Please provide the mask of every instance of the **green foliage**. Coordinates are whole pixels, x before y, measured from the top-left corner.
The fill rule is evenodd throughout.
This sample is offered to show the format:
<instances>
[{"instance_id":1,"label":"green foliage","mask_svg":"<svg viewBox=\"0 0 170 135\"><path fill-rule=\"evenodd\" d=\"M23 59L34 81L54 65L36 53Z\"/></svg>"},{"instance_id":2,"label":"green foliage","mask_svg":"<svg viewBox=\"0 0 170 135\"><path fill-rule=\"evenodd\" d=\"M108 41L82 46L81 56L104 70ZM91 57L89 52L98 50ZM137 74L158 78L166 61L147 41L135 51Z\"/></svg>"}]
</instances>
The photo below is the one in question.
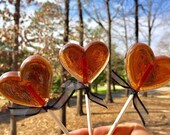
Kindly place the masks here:
<instances>
[{"instance_id":1,"label":"green foliage","mask_svg":"<svg viewBox=\"0 0 170 135\"><path fill-rule=\"evenodd\" d=\"M59 93L60 89L61 81L61 77L56 78L58 77L53 77L52 89L52 93Z\"/></svg>"},{"instance_id":2,"label":"green foliage","mask_svg":"<svg viewBox=\"0 0 170 135\"><path fill-rule=\"evenodd\" d=\"M1 45L0 50L0 75L4 73L5 72L9 71L11 66L11 62L13 62L11 60L12 56L11 58L11 53L12 51L8 49L6 44L1 44L0 47Z\"/></svg>"},{"instance_id":3,"label":"green foliage","mask_svg":"<svg viewBox=\"0 0 170 135\"><path fill-rule=\"evenodd\" d=\"M93 87L91 88L95 88L97 85L101 84L99 85L104 85L106 82L106 74L104 70L93 82L91 86Z\"/></svg>"},{"instance_id":4,"label":"green foliage","mask_svg":"<svg viewBox=\"0 0 170 135\"><path fill-rule=\"evenodd\" d=\"M116 45L112 45L112 49L111 47L112 51L111 61L112 63L112 69L123 78L125 79L125 70L124 57L122 55L115 51L115 49Z\"/></svg>"},{"instance_id":5,"label":"green foliage","mask_svg":"<svg viewBox=\"0 0 170 135\"><path fill-rule=\"evenodd\" d=\"M104 31L101 27L97 26L93 28L94 27L89 27L89 23L91 22L87 23L84 22L84 32L85 34L84 35L87 42L90 42L95 40L99 40L103 39L104 35L105 35Z\"/></svg>"},{"instance_id":6,"label":"green foliage","mask_svg":"<svg viewBox=\"0 0 170 135\"><path fill-rule=\"evenodd\" d=\"M1 43L0 46L0 74L2 74L6 72L11 70L12 60L12 48L7 44ZM19 67L20 65L25 58L29 55L31 54L26 50L19 50L18 53L18 61Z\"/></svg>"}]
</instances>

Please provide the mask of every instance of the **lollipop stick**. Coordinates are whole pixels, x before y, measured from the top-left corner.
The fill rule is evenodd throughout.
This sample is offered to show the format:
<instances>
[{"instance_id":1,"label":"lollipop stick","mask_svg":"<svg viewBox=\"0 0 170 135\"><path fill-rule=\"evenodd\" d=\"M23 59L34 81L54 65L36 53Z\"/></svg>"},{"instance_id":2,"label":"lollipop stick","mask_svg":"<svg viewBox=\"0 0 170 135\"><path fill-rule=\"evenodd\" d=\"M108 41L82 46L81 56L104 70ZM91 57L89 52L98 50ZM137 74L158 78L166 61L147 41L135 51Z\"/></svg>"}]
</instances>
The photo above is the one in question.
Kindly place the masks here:
<instances>
[{"instance_id":1,"label":"lollipop stick","mask_svg":"<svg viewBox=\"0 0 170 135\"><path fill-rule=\"evenodd\" d=\"M127 100L119 114L116 119L109 131L108 134L108 135L112 135L116 127L124 113L129 105L134 96L132 93Z\"/></svg>"},{"instance_id":2,"label":"lollipop stick","mask_svg":"<svg viewBox=\"0 0 170 135\"><path fill-rule=\"evenodd\" d=\"M51 116L57 123L60 128L64 133L65 135L69 135L69 133L67 129L66 128L62 123L56 116L53 111L49 110L48 111L48 112Z\"/></svg>"},{"instance_id":3,"label":"lollipop stick","mask_svg":"<svg viewBox=\"0 0 170 135\"><path fill-rule=\"evenodd\" d=\"M85 95L86 109L87 116L88 128L89 135L92 135L92 130L91 119L90 106L90 102L86 93Z\"/></svg>"}]
</instances>

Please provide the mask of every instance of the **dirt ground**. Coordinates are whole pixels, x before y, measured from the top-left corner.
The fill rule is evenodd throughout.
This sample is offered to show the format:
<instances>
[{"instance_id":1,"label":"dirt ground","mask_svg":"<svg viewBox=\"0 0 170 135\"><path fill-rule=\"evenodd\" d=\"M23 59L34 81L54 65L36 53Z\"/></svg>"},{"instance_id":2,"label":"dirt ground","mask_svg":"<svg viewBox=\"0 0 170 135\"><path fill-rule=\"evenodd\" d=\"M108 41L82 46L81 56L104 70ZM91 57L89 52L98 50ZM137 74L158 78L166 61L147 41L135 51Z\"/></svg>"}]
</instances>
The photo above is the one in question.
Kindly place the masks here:
<instances>
[{"instance_id":1,"label":"dirt ground","mask_svg":"<svg viewBox=\"0 0 170 135\"><path fill-rule=\"evenodd\" d=\"M147 98L140 95L140 99L142 100L149 112L149 115L145 118L146 124L146 126L153 135L170 135L170 87L167 87L156 90L148 92L148 96ZM59 131L59 127L58 126L48 113L45 112L37 115L22 119L17 121L17 135L57 135ZM117 93L113 93L113 99L114 103L111 103L107 104L108 108L109 109L106 109L96 104L91 102L90 104L91 108L91 116L92 126L95 127L106 125L110 125L113 123L117 116L127 99L126 95L125 97L125 92L115 92ZM87 127L87 123L86 116L87 115L79 116L76 115L76 107L73 103L73 106L69 107L67 107L67 129L69 130L73 130L84 127ZM3 113L5 112L0 112L0 135L10 135L9 116L9 112ZM123 116L120 122L132 121L136 121L140 122L141 121L137 113L132 104L131 104L126 111L126 112ZM55 109L54 113L59 117L60 110L56 110ZM85 105L84 103L83 110L86 114ZM73 99L71 100L75 102L75 98L71 98Z\"/></svg>"}]
</instances>

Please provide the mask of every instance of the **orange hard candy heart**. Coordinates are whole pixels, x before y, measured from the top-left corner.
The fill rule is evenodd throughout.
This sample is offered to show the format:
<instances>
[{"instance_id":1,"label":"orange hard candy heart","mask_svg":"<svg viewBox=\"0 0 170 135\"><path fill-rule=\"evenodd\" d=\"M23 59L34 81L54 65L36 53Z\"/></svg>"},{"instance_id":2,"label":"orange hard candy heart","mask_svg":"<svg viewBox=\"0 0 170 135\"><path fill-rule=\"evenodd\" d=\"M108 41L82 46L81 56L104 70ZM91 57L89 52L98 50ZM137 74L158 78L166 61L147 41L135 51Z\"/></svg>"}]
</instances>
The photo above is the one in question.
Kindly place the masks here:
<instances>
[{"instance_id":1,"label":"orange hard candy heart","mask_svg":"<svg viewBox=\"0 0 170 135\"><path fill-rule=\"evenodd\" d=\"M45 98L48 98L51 87L52 81L52 70L50 65L47 60L37 55L33 55L24 60L22 64L21 63L20 71L16 72L17 71L11 71L4 74L0 77L0 93L9 100L15 103L28 106L44 106L46 102L45 103Z\"/></svg>"},{"instance_id":2,"label":"orange hard candy heart","mask_svg":"<svg viewBox=\"0 0 170 135\"><path fill-rule=\"evenodd\" d=\"M32 86L33 85L35 89L37 94L41 95L42 97L47 98L49 97L49 94L51 89L52 79L52 68L50 64L47 60L42 57L38 55L32 55L34 56L29 56L28 58L24 60L20 67L20 75L22 79L32 82Z\"/></svg>"},{"instance_id":3,"label":"orange hard candy heart","mask_svg":"<svg viewBox=\"0 0 170 135\"><path fill-rule=\"evenodd\" d=\"M136 43L138 44L133 45L128 51L126 55L126 69L128 78L132 88L137 91L143 91L152 89L160 87L169 83L170 79L170 58L165 56L163 56L155 57L153 52L149 46L145 44L141 43Z\"/></svg>"},{"instance_id":4,"label":"orange hard candy heart","mask_svg":"<svg viewBox=\"0 0 170 135\"><path fill-rule=\"evenodd\" d=\"M59 55L60 61L65 69L74 77L81 82L85 83L83 84L92 83L95 78L100 74L105 67L109 59L109 51L107 47L104 43L97 41L90 43L84 47L82 47L76 44L68 44L66 45L60 50Z\"/></svg>"}]
</instances>

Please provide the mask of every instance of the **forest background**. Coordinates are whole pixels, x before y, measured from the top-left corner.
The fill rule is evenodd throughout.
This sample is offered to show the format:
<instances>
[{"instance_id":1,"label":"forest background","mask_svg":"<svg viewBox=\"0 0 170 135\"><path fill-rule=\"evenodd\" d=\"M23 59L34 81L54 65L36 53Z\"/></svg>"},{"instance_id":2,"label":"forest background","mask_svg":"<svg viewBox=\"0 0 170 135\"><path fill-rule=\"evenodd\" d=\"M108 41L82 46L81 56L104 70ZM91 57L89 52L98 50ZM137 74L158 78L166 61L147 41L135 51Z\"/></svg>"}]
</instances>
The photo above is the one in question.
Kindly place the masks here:
<instances>
[{"instance_id":1,"label":"forest background","mask_svg":"<svg viewBox=\"0 0 170 135\"><path fill-rule=\"evenodd\" d=\"M1 19L0 28L0 75L11 70L17 70L24 59L33 54L39 54L46 58L52 65L54 74L53 79L52 92L55 93L60 94L60 86L69 76L62 71L64 70L61 65L58 58L58 53L61 47L67 43L70 42L79 44L83 46L94 40L99 40L107 44L110 50L111 56L107 67L95 81L91 85L95 90L97 92L98 85L104 85L106 90L105 97L106 102L113 102L113 98L111 93L115 84L111 80L110 74L112 68L125 79L127 79L124 64L124 59L126 52L130 46L137 42L142 42L148 44L154 51L155 55L166 55L170 56L170 49L169 40L170 32L169 28L170 24L170 0L147 0L149 1L141 0L66 0L53 0L49 1L41 0L0 0L0 21ZM82 92L78 93L77 108L77 112L79 115L83 114L82 109ZM65 109L62 109L62 120L65 124Z\"/></svg>"}]
</instances>

